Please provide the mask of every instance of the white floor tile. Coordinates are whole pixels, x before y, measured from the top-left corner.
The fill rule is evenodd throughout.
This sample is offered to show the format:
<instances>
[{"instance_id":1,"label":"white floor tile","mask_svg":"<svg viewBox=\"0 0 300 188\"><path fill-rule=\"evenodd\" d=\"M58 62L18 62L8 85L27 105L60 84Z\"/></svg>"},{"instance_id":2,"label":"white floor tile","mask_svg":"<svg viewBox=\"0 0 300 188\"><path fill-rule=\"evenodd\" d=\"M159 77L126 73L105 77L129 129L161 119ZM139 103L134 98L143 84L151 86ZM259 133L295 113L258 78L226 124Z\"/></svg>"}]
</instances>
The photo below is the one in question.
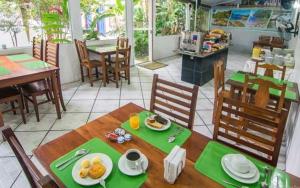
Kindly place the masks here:
<instances>
[{"instance_id":1,"label":"white floor tile","mask_svg":"<svg viewBox=\"0 0 300 188\"><path fill-rule=\"evenodd\" d=\"M95 104L92 110L92 112L110 112L118 108L119 108L119 100L96 100Z\"/></svg>"},{"instance_id":2,"label":"white floor tile","mask_svg":"<svg viewBox=\"0 0 300 188\"><path fill-rule=\"evenodd\" d=\"M55 121L54 125L51 130L70 130L75 129L83 125L85 125L88 119L89 115L89 113L64 113L62 116L62 118Z\"/></svg>"},{"instance_id":3,"label":"white floor tile","mask_svg":"<svg viewBox=\"0 0 300 188\"><path fill-rule=\"evenodd\" d=\"M93 106L94 102L94 100L71 100L66 107L67 108L67 112L90 112Z\"/></svg>"},{"instance_id":4,"label":"white floor tile","mask_svg":"<svg viewBox=\"0 0 300 188\"><path fill-rule=\"evenodd\" d=\"M201 98L197 100L196 110L211 110L213 109L213 105L210 100L206 99L201 99Z\"/></svg>"},{"instance_id":5,"label":"white floor tile","mask_svg":"<svg viewBox=\"0 0 300 188\"><path fill-rule=\"evenodd\" d=\"M90 100L95 99L98 93L98 90L100 89L94 88L92 89L78 89L72 98L72 99L79 100L88 99Z\"/></svg>"},{"instance_id":6,"label":"white floor tile","mask_svg":"<svg viewBox=\"0 0 300 188\"><path fill-rule=\"evenodd\" d=\"M40 114L40 122L37 122L35 114L31 114L28 118L27 116L27 123L25 124L22 123L16 130L17 131L46 131L50 129L50 128L53 124L57 118L57 115L55 114Z\"/></svg>"},{"instance_id":7,"label":"white floor tile","mask_svg":"<svg viewBox=\"0 0 300 188\"><path fill-rule=\"evenodd\" d=\"M106 115L106 113L91 113L89 118L88 121L89 122L101 117L102 116Z\"/></svg>"},{"instance_id":8,"label":"white floor tile","mask_svg":"<svg viewBox=\"0 0 300 188\"><path fill-rule=\"evenodd\" d=\"M144 108L144 101L142 100L120 100L120 106L123 106L129 103L133 103L143 108Z\"/></svg>"},{"instance_id":9,"label":"white floor tile","mask_svg":"<svg viewBox=\"0 0 300 188\"><path fill-rule=\"evenodd\" d=\"M17 137L27 154L27 155L31 155L32 154L32 150L38 147L40 143L41 143L47 132L45 131L40 131L36 132L15 132L15 133Z\"/></svg>"},{"instance_id":10,"label":"white floor tile","mask_svg":"<svg viewBox=\"0 0 300 188\"><path fill-rule=\"evenodd\" d=\"M42 143L42 145L47 143L67 133L71 131L70 130L68 131L49 131Z\"/></svg>"},{"instance_id":11,"label":"white floor tile","mask_svg":"<svg viewBox=\"0 0 300 188\"><path fill-rule=\"evenodd\" d=\"M9 188L15 180L20 172L21 172L21 167L18 162L18 160L14 157L9 157L7 158L0 158L1 173L0 174L0 188Z\"/></svg>"}]
</instances>

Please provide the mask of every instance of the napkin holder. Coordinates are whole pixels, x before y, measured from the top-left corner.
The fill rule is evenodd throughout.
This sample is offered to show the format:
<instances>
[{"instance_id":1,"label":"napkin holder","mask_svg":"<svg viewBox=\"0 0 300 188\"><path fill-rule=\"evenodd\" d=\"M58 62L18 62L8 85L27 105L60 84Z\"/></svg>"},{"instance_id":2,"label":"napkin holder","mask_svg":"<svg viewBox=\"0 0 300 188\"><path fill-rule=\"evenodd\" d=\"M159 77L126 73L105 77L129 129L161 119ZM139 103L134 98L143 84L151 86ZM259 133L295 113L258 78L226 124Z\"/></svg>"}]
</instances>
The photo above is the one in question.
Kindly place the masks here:
<instances>
[{"instance_id":1,"label":"napkin holder","mask_svg":"<svg viewBox=\"0 0 300 188\"><path fill-rule=\"evenodd\" d=\"M186 150L177 146L175 146L170 153L164 160L164 178L168 183L173 184L174 184L177 178L180 174L185 166L186 154Z\"/></svg>"}]
</instances>

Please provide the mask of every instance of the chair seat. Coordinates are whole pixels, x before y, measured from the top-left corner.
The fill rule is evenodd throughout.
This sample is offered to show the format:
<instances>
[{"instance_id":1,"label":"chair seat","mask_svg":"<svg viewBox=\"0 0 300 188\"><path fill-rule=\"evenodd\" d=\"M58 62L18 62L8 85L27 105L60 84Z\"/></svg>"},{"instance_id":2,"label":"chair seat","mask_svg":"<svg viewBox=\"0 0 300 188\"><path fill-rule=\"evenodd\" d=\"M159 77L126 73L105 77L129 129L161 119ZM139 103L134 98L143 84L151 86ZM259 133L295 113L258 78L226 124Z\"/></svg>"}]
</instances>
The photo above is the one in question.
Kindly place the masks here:
<instances>
[{"instance_id":1,"label":"chair seat","mask_svg":"<svg viewBox=\"0 0 300 188\"><path fill-rule=\"evenodd\" d=\"M0 91L0 99L2 99L13 96L19 95L20 93L16 88L10 87L6 87L8 88L1 88Z\"/></svg>"},{"instance_id":2,"label":"chair seat","mask_svg":"<svg viewBox=\"0 0 300 188\"><path fill-rule=\"evenodd\" d=\"M44 80L40 80L38 81L37 81L29 83L26 84L21 86L22 88L22 90L25 95L29 95L35 93L42 92L47 90L47 88L45 84Z\"/></svg>"}]
</instances>

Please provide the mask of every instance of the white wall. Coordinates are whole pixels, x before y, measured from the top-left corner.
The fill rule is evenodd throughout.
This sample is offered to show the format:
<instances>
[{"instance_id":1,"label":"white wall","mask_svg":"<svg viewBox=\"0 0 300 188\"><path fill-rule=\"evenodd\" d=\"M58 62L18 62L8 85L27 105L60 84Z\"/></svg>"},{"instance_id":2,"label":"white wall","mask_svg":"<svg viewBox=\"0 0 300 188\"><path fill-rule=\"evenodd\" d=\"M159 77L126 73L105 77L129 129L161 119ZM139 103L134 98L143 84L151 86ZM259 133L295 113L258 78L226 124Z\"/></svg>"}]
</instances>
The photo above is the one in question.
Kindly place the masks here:
<instances>
[{"instance_id":1,"label":"white wall","mask_svg":"<svg viewBox=\"0 0 300 188\"><path fill-rule=\"evenodd\" d=\"M300 116L299 118L300 109L299 104L298 106L295 110L298 114L298 118L295 124L295 127L293 131L293 136L290 143L290 147L287 153L286 166L286 171L299 177L300 177L300 151L299 147L300 143ZM298 39L293 39L293 41L291 41L290 45L294 45L293 46L295 50L295 58L296 62L294 76L294 81L298 83L298 87L300 88L300 81L299 77L300 73L300 40L298 36Z\"/></svg>"},{"instance_id":2,"label":"white wall","mask_svg":"<svg viewBox=\"0 0 300 188\"><path fill-rule=\"evenodd\" d=\"M171 35L169 36L154 36L153 41L153 59L155 60L168 57L175 55L174 50L178 49L179 47L179 35Z\"/></svg>"}]
</instances>

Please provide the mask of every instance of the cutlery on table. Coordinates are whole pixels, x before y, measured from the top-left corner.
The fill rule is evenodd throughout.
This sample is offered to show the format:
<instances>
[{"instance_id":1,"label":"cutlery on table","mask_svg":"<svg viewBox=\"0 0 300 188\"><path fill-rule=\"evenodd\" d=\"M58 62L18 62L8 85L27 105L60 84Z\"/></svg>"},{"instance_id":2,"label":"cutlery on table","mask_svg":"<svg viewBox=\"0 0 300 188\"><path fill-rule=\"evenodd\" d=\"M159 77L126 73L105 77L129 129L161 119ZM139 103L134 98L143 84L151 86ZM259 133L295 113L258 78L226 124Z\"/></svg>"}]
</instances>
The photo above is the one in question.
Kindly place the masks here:
<instances>
[{"instance_id":1,"label":"cutlery on table","mask_svg":"<svg viewBox=\"0 0 300 188\"><path fill-rule=\"evenodd\" d=\"M89 152L89 150L83 149L77 151L76 152L74 155L75 156L73 156L65 161L64 161L61 163L55 166L60 170L63 170L75 161L88 154Z\"/></svg>"},{"instance_id":2,"label":"cutlery on table","mask_svg":"<svg viewBox=\"0 0 300 188\"><path fill-rule=\"evenodd\" d=\"M169 136L168 138L168 142L171 143L175 141L176 137L184 131L184 128L182 127L177 127L177 130L175 134Z\"/></svg>"},{"instance_id":3,"label":"cutlery on table","mask_svg":"<svg viewBox=\"0 0 300 188\"><path fill-rule=\"evenodd\" d=\"M106 184L104 179L101 178L99 182L100 185L104 188L106 188Z\"/></svg>"},{"instance_id":4,"label":"cutlery on table","mask_svg":"<svg viewBox=\"0 0 300 188\"><path fill-rule=\"evenodd\" d=\"M234 187L239 188L248 188L248 186L242 186L236 185L230 182L226 182L228 181L223 180L223 182Z\"/></svg>"}]
</instances>

